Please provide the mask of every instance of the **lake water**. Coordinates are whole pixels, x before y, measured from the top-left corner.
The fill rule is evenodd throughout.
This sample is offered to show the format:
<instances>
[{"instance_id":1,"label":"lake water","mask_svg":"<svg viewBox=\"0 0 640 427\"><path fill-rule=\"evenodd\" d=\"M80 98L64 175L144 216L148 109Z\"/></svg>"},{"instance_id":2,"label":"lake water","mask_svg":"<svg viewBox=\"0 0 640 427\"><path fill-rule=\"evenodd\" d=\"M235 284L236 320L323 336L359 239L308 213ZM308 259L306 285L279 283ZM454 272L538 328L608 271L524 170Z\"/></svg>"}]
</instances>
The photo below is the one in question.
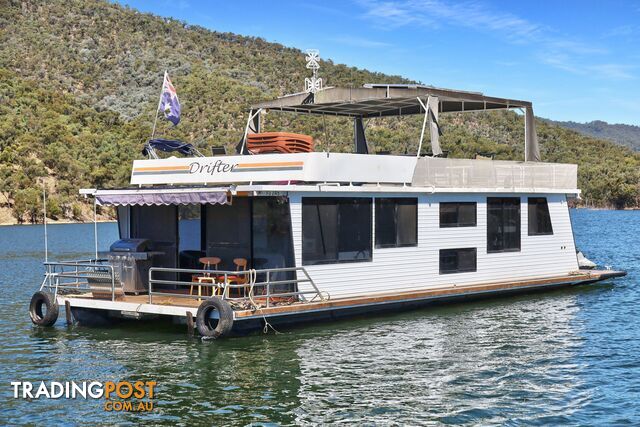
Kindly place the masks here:
<instances>
[{"instance_id":1,"label":"lake water","mask_svg":"<svg viewBox=\"0 0 640 427\"><path fill-rule=\"evenodd\" d=\"M145 323L103 329L65 326L63 310L55 328L39 329L32 326L27 312L29 300L42 279L43 234L40 226L0 227L0 392L0 424L89 424L150 422L157 424L266 424L274 425L336 423L395 424L546 424L585 425L640 424L640 212L573 210L572 217L578 246L594 261L629 271L629 275L612 283L589 285L569 289L318 325L265 335L206 342L187 337L183 328L159 330ZM158 382L154 412L143 414L106 413L98 400L13 400L10 381L41 381L138 380ZM93 225L53 225L49 227L50 248L57 258L70 259L90 256L93 250ZM117 233L115 223L99 224L100 250L106 249Z\"/></svg>"}]
</instances>

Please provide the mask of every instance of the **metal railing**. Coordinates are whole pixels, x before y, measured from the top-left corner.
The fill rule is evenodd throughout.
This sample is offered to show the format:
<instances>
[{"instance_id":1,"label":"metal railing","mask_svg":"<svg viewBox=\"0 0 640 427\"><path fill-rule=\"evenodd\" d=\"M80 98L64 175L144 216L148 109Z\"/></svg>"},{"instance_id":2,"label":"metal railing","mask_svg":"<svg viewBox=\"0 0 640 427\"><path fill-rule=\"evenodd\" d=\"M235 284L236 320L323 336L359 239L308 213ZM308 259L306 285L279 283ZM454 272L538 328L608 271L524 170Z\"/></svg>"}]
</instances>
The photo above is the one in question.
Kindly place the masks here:
<instances>
[{"instance_id":1,"label":"metal railing","mask_svg":"<svg viewBox=\"0 0 640 427\"><path fill-rule=\"evenodd\" d=\"M198 300L215 295L231 302L248 302L254 307L264 304L268 308L278 301L302 302L321 301L328 299L321 292L303 267L277 268L241 271L226 271L151 267L149 271L148 300L152 305L154 296L173 297ZM46 290L56 295L67 295L92 293L94 297L98 294L109 297L114 302L117 295L123 294L122 285L113 266L105 259L89 259L54 262L45 262L45 275L39 290ZM192 281L183 281L157 277L162 276L188 274ZM193 294L191 289L198 287L198 294ZM188 287L188 293L178 291Z\"/></svg>"},{"instance_id":2,"label":"metal railing","mask_svg":"<svg viewBox=\"0 0 640 427\"><path fill-rule=\"evenodd\" d=\"M114 267L107 263L107 259L91 259L87 260L79 260L52 262L45 262L45 275L40 290L46 290L56 295L79 294L99 291L110 295L112 301L115 300L117 288L121 288L120 282L115 276Z\"/></svg>"},{"instance_id":3,"label":"metal railing","mask_svg":"<svg viewBox=\"0 0 640 427\"><path fill-rule=\"evenodd\" d=\"M264 302L266 307L272 306L275 300L289 300L297 302L323 301L327 299L320 291L307 272L303 267L277 268L241 271L226 271L191 269L182 269L151 267L149 271L149 303L153 304L153 296L173 297L200 300L208 296L202 295L201 288L211 291L205 293L209 295L215 295L231 302L250 302L254 307ZM157 277L161 272L166 275L175 274L187 274L192 276L192 280L201 280L201 282L163 279ZM275 275L290 275L294 278L272 280ZM275 286L293 289L285 292L274 289ZM189 287L189 293L172 292ZM191 290L198 286L198 294L193 294Z\"/></svg>"}]
</instances>

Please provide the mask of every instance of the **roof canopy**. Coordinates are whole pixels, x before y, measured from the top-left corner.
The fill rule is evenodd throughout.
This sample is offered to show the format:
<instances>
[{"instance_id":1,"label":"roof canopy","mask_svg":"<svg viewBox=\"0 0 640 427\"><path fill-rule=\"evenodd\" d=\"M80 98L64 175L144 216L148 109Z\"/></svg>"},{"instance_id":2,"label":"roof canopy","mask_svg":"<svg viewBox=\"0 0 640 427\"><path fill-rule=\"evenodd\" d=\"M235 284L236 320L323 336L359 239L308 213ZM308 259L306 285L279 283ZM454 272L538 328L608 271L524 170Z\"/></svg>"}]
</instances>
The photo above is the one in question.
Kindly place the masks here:
<instances>
[{"instance_id":1,"label":"roof canopy","mask_svg":"<svg viewBox=\"0 0 640 427\"><path fill-rule=\"evenodd\" d=\"M324 89L315 93L301 93L288 95L252 106L252 110L267 109L310 114L320 114L361 118L410 115L415 114L424 114L424 110L417 98L425 99L430 96L438 98L439 104L438 108L440 113L453 112L478 111L515 108L531 108L531 103L526 101L489 97L477 92L470 92L438 88L421 85L401 85L367 84L360 88L346 88L332 87Z\"/></svg>"}]
</instances>

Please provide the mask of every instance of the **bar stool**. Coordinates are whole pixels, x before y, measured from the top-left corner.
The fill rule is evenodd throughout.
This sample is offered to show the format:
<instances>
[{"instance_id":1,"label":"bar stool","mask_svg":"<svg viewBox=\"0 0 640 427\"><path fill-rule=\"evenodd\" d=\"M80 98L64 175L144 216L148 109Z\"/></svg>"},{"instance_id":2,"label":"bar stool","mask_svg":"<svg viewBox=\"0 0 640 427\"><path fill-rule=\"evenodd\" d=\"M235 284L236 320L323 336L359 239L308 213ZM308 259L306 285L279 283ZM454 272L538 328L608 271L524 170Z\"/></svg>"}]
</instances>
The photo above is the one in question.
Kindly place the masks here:
<instances>
[{"instance_id":1,"label":"bar stool","mask_svg":"<svg viewBox=\"0 0 640 427\"><path fill-rule=\"evenodd\" d=\"M214 266L214 270L218 270L218 267L221 261L220 257L200 257L199 261L203 266L205 270L211 270L211 266ZM215 283L216 276L212 277L210 273L205 273L205 276L194 276L195 281L199 284L206 283ZM198 284L198 297L202 296L202 287ZM212 295L217 295L217 289L212 287ZM190 295L194 294L193 293L193 289L194 285L191 285L190 290Z\"/></svg>"}]
</instances>

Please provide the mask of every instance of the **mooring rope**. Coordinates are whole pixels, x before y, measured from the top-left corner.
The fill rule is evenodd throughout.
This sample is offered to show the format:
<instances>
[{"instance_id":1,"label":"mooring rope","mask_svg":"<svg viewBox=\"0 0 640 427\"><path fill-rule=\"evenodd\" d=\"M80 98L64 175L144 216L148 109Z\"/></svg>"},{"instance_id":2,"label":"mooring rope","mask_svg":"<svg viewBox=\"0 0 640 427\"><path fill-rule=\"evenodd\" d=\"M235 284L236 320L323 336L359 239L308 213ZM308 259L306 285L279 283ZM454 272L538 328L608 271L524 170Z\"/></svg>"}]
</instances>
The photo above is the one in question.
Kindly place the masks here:
<instances>
[{"instance_id":1,"label":"mooring rope","mask_svg":"<svg viewBox=\"0 0 640 427\"><path fill-rule=\"evenodd\" d=\"M249 300L252 306L254 311L258 311L262 316L265 325L263 329L263 333L267 334L270 327L276 334L281 333L275 329L267 320L262 308L253 298L253 292L254 288L257 278L257 271L254 269L250 269L248 273L249 283Z\"/></svg>"}]
</instances>

